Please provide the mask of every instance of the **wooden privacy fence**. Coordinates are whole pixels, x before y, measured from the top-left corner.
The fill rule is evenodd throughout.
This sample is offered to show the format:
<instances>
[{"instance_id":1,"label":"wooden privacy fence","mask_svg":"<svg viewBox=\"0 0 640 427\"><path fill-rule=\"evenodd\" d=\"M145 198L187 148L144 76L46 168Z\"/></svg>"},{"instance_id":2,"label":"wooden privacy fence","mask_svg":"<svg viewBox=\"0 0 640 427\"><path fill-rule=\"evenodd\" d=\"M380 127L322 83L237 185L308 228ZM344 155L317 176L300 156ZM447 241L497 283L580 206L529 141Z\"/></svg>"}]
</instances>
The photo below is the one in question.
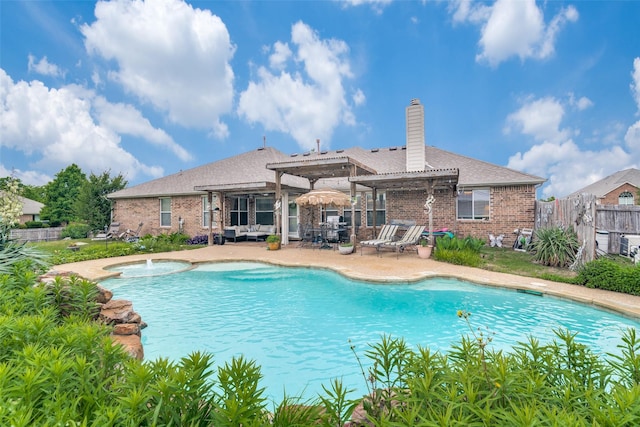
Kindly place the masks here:
<instances>
[{"instance_id":1,"label":"wooden privacy fence","mask_svg":"<svg viewBox=\"0 0 640 427\"><path fill-rule=\"evenodd\" d=\"M549 202L536 201L535 206L535 222L534 229L555 227L572 228L576 233L582 249L581 256L581 262L585 263L594 259L596 246L596 199L594 195L588 194L582 194L576 197L559 199Z\"/></svg>"},{"instance_id":2,"label":"wooden privacy fence","mask_svg":"<svg viewBox=\"0 0 640 427\"><path fill-rule=\"evenodd\" d=\"M582 262L592 261L596 255L596 247L600 253L620 254L620 238L624 235L640 235L640 206L634 205L597 205L595 196L590 194L582 194L576 197L555 200L550 202L535 201L535 229L560 226L561 227L571 227L576 231L580 244L584 246L582 256ZM606 237L598 240L598 235ZM595 242L599 241L598 247Z\"/></svg>"},{"instance_id":3,"label":"wooden privacy fence","mask_svg":"<svg viewBox=\"0 0 640 427\"><path fill-rule=\"evenodd\" d=\"M634 205L598 205L596 212L596 226L598 231L604 231L608 232L608 248L599 248L613 254L620 254L620 237L623 235L636 235L640 234L640 206Z\"/></svg>"},{"instance_id":4,"label":"wooden privacy fence","mask_svg":"<svg viewBox=\"0 0 640 427\"><path fill-rule=\"evenodd\" d=\"M14 240L25 242L38 242L47 241L60 240L63 227L48 227L46 228L22 229L12 229L10 232L10 238Z\"/></svg>"}]
</instances>

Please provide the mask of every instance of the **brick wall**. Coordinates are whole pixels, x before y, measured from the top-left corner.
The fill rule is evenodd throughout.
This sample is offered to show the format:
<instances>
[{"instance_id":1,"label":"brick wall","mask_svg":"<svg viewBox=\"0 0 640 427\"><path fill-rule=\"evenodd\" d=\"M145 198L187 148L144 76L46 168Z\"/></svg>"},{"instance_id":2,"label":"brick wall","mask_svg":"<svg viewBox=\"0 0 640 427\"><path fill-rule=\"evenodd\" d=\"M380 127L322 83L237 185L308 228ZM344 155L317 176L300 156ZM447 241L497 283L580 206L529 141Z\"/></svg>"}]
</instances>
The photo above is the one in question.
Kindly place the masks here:
<instances>
[{"instance_id":1,"label":"brick wall","mask_svg":"<svg viewBox=\"0 0 640 427\"><path fill-rule=\"evenodd\" d=\"M144 222L140 235L150 234L154 235L175 233L179 231L179 218L183 218L183 232L190 236L208 234L208 227L202 227L203 206L201 196L171 196L171 227L160 227L160 199L156 197L135 199L118 199L113 202L113 222L120 222L120 230L132 229L137 230L139 222Z\"/></svg>"},{"instance_id":2,"label":"brick wall","mask_svg":"<svg viewBox=\"0 0 640 427\"><path fill-rule=\"evenodd\" d=\"M625 192L629 192L633 195L634 199L634 204L638 204L638 188L630 184L626 183L605 195L603 198L599 199L598 203L602 205L619 205L619 197L621 193Z\"/></svg>"},{"instance_id":3,"label":"brick wall","mask_svg":"<svg viewBox=\"0 0 640 427\"><path fill-rule=\"evenodd\" d=\"M496 235L505 234L504 245L511 245L515 236L512 232L518 228L533 228L536 190L534 185L492 187L490 194L490 218L486 220L456 220L456 193L452 190L436 190L433 206L433 225L435 229L447 228L460 237L472 236L487 240L490 233ZM171 200L171 227L160 227L159 198L125 199L114 201L114 221L121 223L120 229L137 229L139 221L144 223L141 234L156 234L178 232L178 217L184 218L183 232L191 236L208 234L208 227L202 227L202 205L201 196L173 196ZM423 206L428 196L425 190L411 191L389 190L386 197L386 213L387 223L391 220L403 220L414 221L418 224L428 226L430 220ZM363 195L361 207L362 225L358 231L358 240L372 237L372 227L366 227L366 203ZM229 223L231 201L227 198L224 211L225 223ZM308 219L309 209L300 209L300 223L305 224ZM249 208L250 216L254 217L254 208L252 203ZM315 221L318 221L316 209ZM215 219L219 224L219 219L216 215Z\"/></svg>"}]
</instances>

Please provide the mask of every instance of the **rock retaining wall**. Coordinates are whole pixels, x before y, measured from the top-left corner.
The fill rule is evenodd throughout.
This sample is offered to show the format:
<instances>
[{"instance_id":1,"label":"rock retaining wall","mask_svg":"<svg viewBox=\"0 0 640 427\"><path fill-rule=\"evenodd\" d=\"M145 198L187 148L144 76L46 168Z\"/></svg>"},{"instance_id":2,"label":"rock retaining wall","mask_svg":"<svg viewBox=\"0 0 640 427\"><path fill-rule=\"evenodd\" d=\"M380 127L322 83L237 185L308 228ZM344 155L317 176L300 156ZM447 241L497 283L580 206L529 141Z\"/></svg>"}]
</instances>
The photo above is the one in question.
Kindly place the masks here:
<instances>
[{"instance_id":1,"label":"rock retaining wall","mask_svg":"<svg viewBox=\"0 0 640 427\"><path fill-rule=\"evenodd\" d=\"M135 358L142 360L144 357L144 352L141 340L141 330L147 326L142 320L141 316L133 310L133 302L126 300L112 299L113 293L109 290L104 288L98 284L96 284L98 292L96 299L96 303L99 308L99 313L96 320L112 327L111 337L114 343L122 345L126 352ZM53 283L57 277L61 277L65 280L69 281L71 277L77 276L72 272L66 272L50 271L39 278L40 283L45 285Z\"/></svg>"}]
</instances>

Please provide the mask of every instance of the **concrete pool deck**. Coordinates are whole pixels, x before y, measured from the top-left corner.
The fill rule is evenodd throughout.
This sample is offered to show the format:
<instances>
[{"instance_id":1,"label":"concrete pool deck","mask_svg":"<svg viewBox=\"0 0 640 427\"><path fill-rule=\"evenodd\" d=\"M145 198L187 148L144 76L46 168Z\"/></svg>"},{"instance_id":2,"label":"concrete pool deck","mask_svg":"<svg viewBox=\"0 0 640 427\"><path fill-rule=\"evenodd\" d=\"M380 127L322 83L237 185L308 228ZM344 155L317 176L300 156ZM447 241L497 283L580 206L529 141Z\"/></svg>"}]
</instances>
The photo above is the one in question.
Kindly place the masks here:
<instances>
[{"instance_id":1,"label":"concrete pool deck","mask_svg":"<svg viewBox=\"0 0 640 427\"><path fill-rule=\"evenodd\" d=\"M439 276L453 277L472 282L485 285L540 292L545 295L565 298L611 310L636 319L640 321L640 297L626 294L583 287L516 275L492 272L480 269L438 262L431 259L421 259L413 252L400 254L398 258L394 252L381 252L379 257L372 249L347 255L341 255L337 250L298 248L295 243L276 251L268 251L265 243L240 242L214 246L191 250L108 258L60 265L53 268L58 271L70 271L90 280L99 281L119 274L104 269L113 265L141 262L150 259L154 261L167 260L182 260L194 263L229 261L240 261L263 262L286 266L329 268L355 279L383 282L412 281Z\"/></svg>"}]
</instances>

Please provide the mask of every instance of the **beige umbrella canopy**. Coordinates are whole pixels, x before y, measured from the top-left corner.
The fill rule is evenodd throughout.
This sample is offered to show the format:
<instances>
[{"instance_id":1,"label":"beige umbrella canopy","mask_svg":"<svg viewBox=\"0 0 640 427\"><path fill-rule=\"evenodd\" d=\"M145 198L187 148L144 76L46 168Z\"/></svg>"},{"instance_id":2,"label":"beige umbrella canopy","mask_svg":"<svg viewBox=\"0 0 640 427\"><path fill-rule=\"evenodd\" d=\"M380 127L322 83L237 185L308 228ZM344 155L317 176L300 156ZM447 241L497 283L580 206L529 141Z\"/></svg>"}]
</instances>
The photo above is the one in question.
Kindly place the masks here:
<instances>
[{"instance_id":1,"label":"beige umbrella canopy","mask_svg":"<svg viewBox=\"0 0 640 427\"><path fill-rule=\"evenodd\" d=\"M340 191L329 189L316 189L300 196L295 199L296 203L300 206L315 206L320 205L324 206L345 207L351 206L351 201L350 196Z\"/></svg>"}]
</instances>

